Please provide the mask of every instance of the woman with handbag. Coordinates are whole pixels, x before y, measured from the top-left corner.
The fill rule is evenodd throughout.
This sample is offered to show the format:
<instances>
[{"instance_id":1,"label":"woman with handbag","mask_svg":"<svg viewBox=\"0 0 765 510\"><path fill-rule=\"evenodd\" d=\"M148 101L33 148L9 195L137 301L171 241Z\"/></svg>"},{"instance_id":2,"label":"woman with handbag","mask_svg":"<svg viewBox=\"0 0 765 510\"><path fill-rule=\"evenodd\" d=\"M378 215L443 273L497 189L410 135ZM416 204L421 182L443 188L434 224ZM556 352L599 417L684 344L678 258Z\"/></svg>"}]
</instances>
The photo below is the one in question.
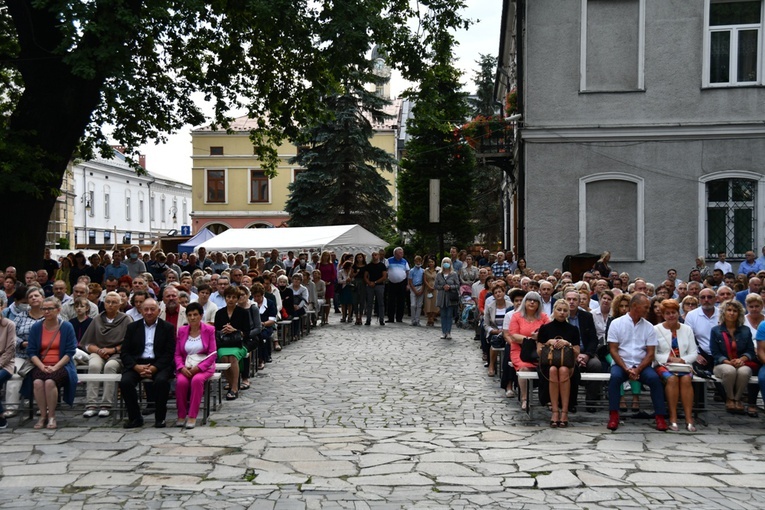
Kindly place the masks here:
<instances>
[{"instance_id":1,"label":"woman with handbag","mask_svg":"<svg viewBox=\"0 0 765 510\"><path fill-rule=\"evenodd\" d=\"M436 277L435 282L435 288L438 292L437 301L437 305L440 309L441 313L441 319L442 339L451 339L451 331L454 315L459 303L459 288L460 284L459 277L456 272L452 269L451 259L447 257L442 258L441 271Z\"/></svg>"},{"instance_id":2,"label":"woman with handbag","mask_svg":"<svg viewBox=\"0 0 765 510\"><path fill-rule=\"evenodd\" d=\"M239 380L239 362L247 356L247 350L243 344L244 340L248 335L250 330L249 315L247 311L238 306L240 291L238 287L230 286L225 289L224 296L226 303L226 307L219 309L216 313L214 323L218 356L221 363L230 363L230 368L225 371L224 375L228 383L228 391L226 395L226 400L234 400L238 398Z\"/></svg>"},{"instance_id":3,"label":"woman with handbag","mask_svg":"<svg viewBox=\"0 0 765 510\"><path fill-rule=\"evenodd\" d=\"M250 321L250 330L242 343L248 352L247 356L240 364L241 379L240 390L246 390L250 388L250 367L253 361L251 357L257 358L258 350L261 344L261 339L260 335L262 327L259 312L250 299L250 289L241 284L238 288L240 291L238 306L244 309L248 312Z\"/></svg>"},{"instance_id":4,"label":"woman with handbag","mask_svg":"<svg viewBox=\"0 0 765 510\"><path fill-rule=\"evenodd\" d=\"M214 326L203 323L204 308L197 301L189 304L186 310L187 325L179 327L176 338L176 348L174 358L176 369L176 387L177 417L176 426L192 429L196 426L196 420L203 395L205 382L211 378L215 371L215 366L217 351Z\"/></svg>"},{"instance_id":5,"label":"woman with handbag","mask_svg":"<svg viewBox=\"0 0 765 510\"><path fill-rule=\"evenodd\" d=\"M698 351L693 331L690 327L679 322L680 312L680 305L675 299L666 299L661 302L661 313L665 321L654 326L657 335L658 343L655 353L654 368L664 384L669 416L669 430L678 431L677 409L678 401L682 401L686 423L686 431L695 432L696 428L693 422L692 410L694 399L694 392L692 383L693 373L690 363L697 359Z\"/></svg>"},{"instance_id":6,"label":"woman with handbag","mask_svg":"<svg viewBox=\"0 0 765 510\"><path fill-rule=\"evenodd\" d=\"M744 310L742 304L735 300L728 300L720 304L720 325L713 327L710 336L710 350L715 364L713 373L722 382L726 395L726 409L729 413L744 414L744 407L741 401L742 394L747 387L753 369L746 363L755 361L755 352L750 329L744 325Z\"/></svg>"},{"instance_id":7,"label":"woman with handbag","mask_svg":"<svg viewBox=\"0 0 765 510\"><path fill-rule=\"evenodd\" d=\"M37 430L47 426L48 429L57 429L56 416L55 416L59 393L59 388L64 388L64 401L71 406L73 404L77 382L77 375L73 359L76 349L76 339L73 327L70 323L59 318L61 307L60 301L55 296L43 299L41 310L44 316L43 320L35 323L30 330L27 353L34 367L22 384L22 396L31 397L33 392L41 417L33 427Z\"/></svg>"},{"instance_id":8,"label":"woman with handbag","mask_svg":"<svg viewBox=\"0 0 765 510\"><path fill-rule=\"evenodd\" d=\"M570 311L568 303L563 299L556 302L553 308L553 320L541 326L537 337L537 344L540 362L538 369L540 376L540 386L547 382L552 410L550 426L564 428L568 426L568 412L571 389L571 380L580 348L580 337L578 328L567 322Z\"/></svg>"},{"instance_id":9,"label":"woman with handbag","mask_svg":"<svg viewBox=\"0 0 765 510\"><path fill-rule=\"evenodd\" d=\"M524 339L529 338L536 340L538 336L538 330L545 324L549 322L548 316L541 311L541 297L539 293L531 291L527 293L524 297L519 310L514 313L511 319L508 333L512 339L511 350L511 361L516 372L535 370L539 364L521 360L521 349ZM519 379L519 385L521 392L521 409L525 411L528 409L528 379Z\"/></svg>"},{"instance_id":10,"label":"woman with handbag","mask_svg":"<svg viewBox=\"0 0 765 510\"><path fill-rule=\"evenodd\" d=\"M494 348L489 350L489 359L488 376L491 377L495 376L495 368L498 349L504 349L506 345L502 328L505 315L511 306L506 299L504 285L495 285L492 291L494 297L493 301L485 306L483 325L489 341L489 346Z\"/></svg>"}]
</instances>

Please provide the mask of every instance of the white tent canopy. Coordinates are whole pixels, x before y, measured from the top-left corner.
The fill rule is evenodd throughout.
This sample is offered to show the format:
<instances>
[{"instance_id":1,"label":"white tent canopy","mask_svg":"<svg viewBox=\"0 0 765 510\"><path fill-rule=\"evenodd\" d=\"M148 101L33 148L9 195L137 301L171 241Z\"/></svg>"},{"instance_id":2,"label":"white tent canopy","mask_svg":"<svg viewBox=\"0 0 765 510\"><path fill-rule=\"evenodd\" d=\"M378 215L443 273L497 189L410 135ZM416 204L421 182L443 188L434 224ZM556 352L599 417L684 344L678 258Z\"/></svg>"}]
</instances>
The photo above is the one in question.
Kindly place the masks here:
<instances>
[{"instance_id":1,"label":"white tent canopy","mask_svg":"<svg viewBox=\"0 0 765 510\"><path fill-rule=\"evenodd\" d=\"M197 251L202 246L209 252L214 251L230 252L252 250L261 251L275 249L282 253L291 250L295 251L322 250L334 251L337 255L346 252L363 252L368 254L388 246L385 241L358 225L336 225L332 226L276 228L229 229L196 247Z\"/></svg>"}]
</instances>

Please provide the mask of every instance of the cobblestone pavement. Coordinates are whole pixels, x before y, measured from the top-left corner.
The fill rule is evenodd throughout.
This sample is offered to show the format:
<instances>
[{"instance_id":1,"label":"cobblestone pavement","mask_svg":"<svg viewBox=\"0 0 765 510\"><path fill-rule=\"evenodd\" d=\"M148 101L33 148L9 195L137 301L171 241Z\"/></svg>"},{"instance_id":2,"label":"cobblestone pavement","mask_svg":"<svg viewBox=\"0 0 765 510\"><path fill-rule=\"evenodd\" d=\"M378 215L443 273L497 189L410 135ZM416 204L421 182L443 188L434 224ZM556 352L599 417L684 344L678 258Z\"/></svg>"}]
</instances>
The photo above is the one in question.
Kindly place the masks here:
<instances>
[{"instance_id":1,"label":"cobblestone pavement","mask_svg":"<svg viewBox=\"0 0 765 510\"><path fill-rule=\"evenodd\" d=\"M499 388L497 379L486 376L472 332L455 329L452 341L439 339L440 329L395 324L368 327L334 323L285 348L265 370L252 379L253 387L212 415L212 425L191 430L147 428L127 431L63 409L58 431L34 431L31 422L0 432L0 508L217 508L285 509L536 508L764 508L765 504L762 420L724 414L718 403L697 434L655 432L651 420L629 420L615 434L605 430L606 412L571 414L571 426L565 430L548 428L549 412L538 408L532 421Z\"/></svg>"}]
</instances>

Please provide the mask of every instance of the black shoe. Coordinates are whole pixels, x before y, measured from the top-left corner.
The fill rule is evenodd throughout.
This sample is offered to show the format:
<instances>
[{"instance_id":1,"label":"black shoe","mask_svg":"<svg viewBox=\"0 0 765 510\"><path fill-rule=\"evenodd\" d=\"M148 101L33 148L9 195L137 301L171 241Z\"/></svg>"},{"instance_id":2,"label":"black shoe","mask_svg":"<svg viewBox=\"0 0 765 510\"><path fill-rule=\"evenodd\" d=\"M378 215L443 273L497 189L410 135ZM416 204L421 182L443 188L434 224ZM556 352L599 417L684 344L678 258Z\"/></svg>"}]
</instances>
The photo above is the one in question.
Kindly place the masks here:
<instances>
[{"instance_id":1,"label":"black shoe","mask_svg":"<svg viewBox=\"0 0 765 510\"><path fill-rule=\"evenodd\" d=\"M385 322L384 321L380 321L380 326L384 326L385 324Z\"/></svg>"},{"instance_id":2,"label":"black shoe","mask_svg":"<svg viewBox=\"0 0 765 510\"><path fill-rule=\"evenodd\" d=\"M144 425L144 421L141 417L137 419L128 421L123 426L123 428L127 429L138 428L142 427Z\"/></svg>"},{"instance_id":3,"label":"black shoe","mask_svg":"<svg viewBox=\"0 0 765 510\"><path fill-rule=\"evenodd\" d=\"M365 323L366 326L370 326L371 324L371 320L367 320Z\"/></svg>"},{"instance_id":4,"label":"black shoe","mask_svg":"<svg viewBox=\"0 0 765 510\"><path fill-rule=\"evenodd\" d=\"M8 424L7 419L4 418L0 416L0 429L3 429L7 428Z\"/></svg>"},{"instance_id":5,"label":"black shoe","mask_svg":"<svg viewBox=\"0 0 765 510\"><path fill-rule=\"evenodd\" d=\"M148 406L144 409L143 409L141 414L144 416L148 416L154 414L155 412L155 407L153 406Z\"/></svg>"},{"instance_id":6,"label":"black shoe","mask_svg":"<svg viewBox=\"0 0 765 510\"><path fill-rule=\"evenodd\" d=\"M166 428L166 421L164 420L160 420L162 421L155 421L154 428Z\"/></svg>"},{"instance_id":7,"label":"black shoe","mask_svg":"<svg viewBox=\"0 0 765 510\"><path fill-rule=\"evenodd\" d=\"M265 361L266 363L270 363L272 362L272 358L269 356Z\"/></svg>"}]
</instances>

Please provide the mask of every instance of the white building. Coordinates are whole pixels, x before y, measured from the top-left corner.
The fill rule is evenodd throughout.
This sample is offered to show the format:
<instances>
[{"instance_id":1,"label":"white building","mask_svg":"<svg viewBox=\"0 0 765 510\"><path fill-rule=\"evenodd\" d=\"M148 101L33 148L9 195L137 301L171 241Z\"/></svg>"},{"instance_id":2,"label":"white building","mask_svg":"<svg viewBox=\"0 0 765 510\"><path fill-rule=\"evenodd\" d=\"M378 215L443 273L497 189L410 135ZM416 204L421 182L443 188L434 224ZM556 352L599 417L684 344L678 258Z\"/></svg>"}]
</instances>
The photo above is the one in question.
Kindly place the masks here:
<instances>
[{"instance_id":1,"label":"white building","mask_svg":"<svg viewBox=\"0 0 765 510\"><path fill-rule=\"evenodd\" d=\"M154 176L147 172L141 176L128 165L124 157L118 150L114 150L114 159L97 159L73 164L71 177L74 183L74 248L110 248L114 245L138 244L143 246L152 244L155 237L176 230L179 235L190 225L191 186L180 182Z\"/></svg>"}]
</instances>

